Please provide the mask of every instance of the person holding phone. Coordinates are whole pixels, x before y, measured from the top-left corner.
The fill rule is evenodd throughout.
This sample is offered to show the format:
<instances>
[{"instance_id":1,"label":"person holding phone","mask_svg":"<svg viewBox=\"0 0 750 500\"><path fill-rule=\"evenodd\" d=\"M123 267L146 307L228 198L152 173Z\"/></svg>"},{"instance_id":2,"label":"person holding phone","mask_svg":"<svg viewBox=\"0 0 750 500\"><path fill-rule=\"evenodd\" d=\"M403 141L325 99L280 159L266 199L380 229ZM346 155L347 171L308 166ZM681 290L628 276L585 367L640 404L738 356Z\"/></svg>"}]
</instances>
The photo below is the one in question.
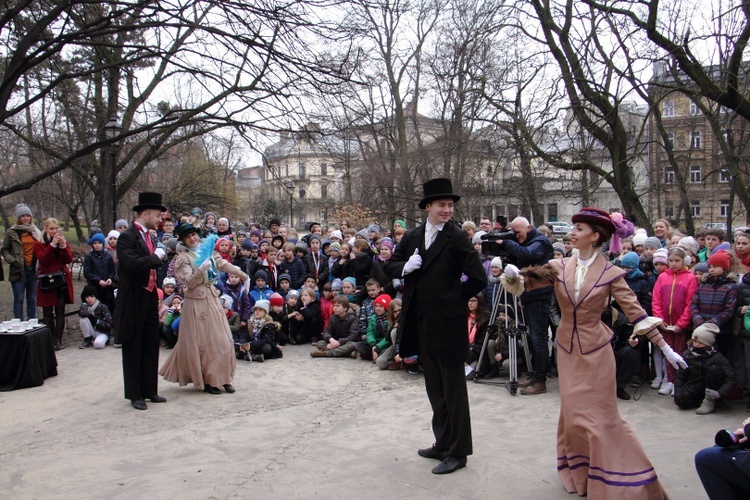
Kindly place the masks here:
<instances>
[{"instance_id":1,"label":"person holding phone","mask_svg":"<svg viewBox=\"0 0 750 500\"><path fill-rule=\"evenodd\" d=\"M62 233L59 222L53 218L49 218L44 221L42 241L35 242L34 255L38 263L38 275L63 272L64 283L60 287L44 290L40 287L37 288L37 304L42 307L44 323L51 332L55 350L60 350L64 348L62 341L65 325L65 305L74 303L74 293L71 273L68 266L73 259L71 250Z\"/></svg>"},{"instance_id":2,"label":"person holding phone","mask_svg":"<svg viewBox=\"0 0 750 500\"><path fill-rule=\"evenodd\" d=\"M750 417L744 420L741 427L732 432L733 437L731 446L721 447L717 435L717 446L702 449L696 454L694 459L697 472L707 494L710 500L738 500L750 498L750 444L747 437L750 431Z\"/></svg>"}]
</instances>

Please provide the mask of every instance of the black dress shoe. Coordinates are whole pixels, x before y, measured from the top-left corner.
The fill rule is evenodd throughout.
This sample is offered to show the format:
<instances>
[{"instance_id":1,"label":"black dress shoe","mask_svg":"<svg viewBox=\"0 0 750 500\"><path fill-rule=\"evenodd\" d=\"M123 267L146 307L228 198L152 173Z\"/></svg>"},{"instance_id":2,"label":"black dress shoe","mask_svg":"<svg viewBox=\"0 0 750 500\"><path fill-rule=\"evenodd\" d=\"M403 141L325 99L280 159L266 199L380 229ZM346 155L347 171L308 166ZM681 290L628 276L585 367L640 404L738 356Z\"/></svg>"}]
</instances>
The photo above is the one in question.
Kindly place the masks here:
<instances>
[{"instance_id":1,"label":"black dress shoe","mask_svg":"<svg viewBox=\"0 0 750 500\"><path fill-rule=\"evenodd\" d=\"M466 466L467 461L466 457L457 457L447 456L441 463L432 469L432 473L437 474L446 474L451 473L457 470Z\"/></svg>"},{"instance_id":2,"label":"black dress shoe","mask_svg":"<svg viewBox=\"0 0 750 500\"><path fill-rule=\"evenodd\" d=\"M212 394L221 394L221 391L216 387L208 385L205 385L204 390L204 391L209 393Z\"/></svg>"},{"instance_id":3,"label":"black dress shoe","mask_svg":"<svg viewBox=\"0 0 750 500\"><path fill-rule=\"evenodd\" d=\"M432 447L418 450L418 455L422 457L432 459L436 459L442 461L448 457L448 452L445 450L441 450L433 446Z\"/></svg>"},{"instance_id":4,"label":"black dress shoe","mask_svg":"<svg viewBox=\"0 0 750 500\"><path fill-rule=\"evenodd\" d=\"M623 389L618 387L617 390L617 396L619 399L626 400L630 400L631 396Z\"/></svg>"},{"instance_id":5,"label":"black dress shoe","mask_svg":"<svg viewBox=\"0 0 750 500\"><path fill-rule=\"evenodd\" d=\"M131 404L133 408L140 410L146 410L147 406L144 400L140 399L136 400L131 400Z\"/></svg>"},{"instance_id":6,"label":"black dress shoe","mask_svg":"<svg viewBox=\"0 0 750 500\"><path fill-rule=\"evenodd\" d=\"M167 402L167 399L157 394L150 397L146 398L147 399L154 403L163 403Z\"/></svg>"},{"instance_id":7,"label":"black dress shoe","mask_svg":"<svg viewBox=\"0 0 750 500\"><path fill-rule=\"evenodd\" d=\"M226 392L229 393L235 393L236 391L236 389L230 384L224 384L223 386Z\"/></svg>"}]
</instances>

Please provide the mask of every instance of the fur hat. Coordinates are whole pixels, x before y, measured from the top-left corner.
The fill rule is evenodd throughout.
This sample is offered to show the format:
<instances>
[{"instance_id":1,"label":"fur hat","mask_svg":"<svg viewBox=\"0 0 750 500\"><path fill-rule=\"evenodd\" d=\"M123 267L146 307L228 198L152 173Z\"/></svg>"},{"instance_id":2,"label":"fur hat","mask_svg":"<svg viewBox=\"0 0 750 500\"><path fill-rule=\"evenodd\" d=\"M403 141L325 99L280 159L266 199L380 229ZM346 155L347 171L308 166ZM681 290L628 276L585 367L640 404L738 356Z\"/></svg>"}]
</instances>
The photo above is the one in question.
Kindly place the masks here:
<instances>
[{"instance_id":1,"label":"fur hat","mask_svg":"<svg viewBox=\"0 0 750 500\"><path fill-rule=\"evenodd\" d=\"M267 313L271 312L270 311L270 303L268 300L262 299L261 300L257 300L253 306L253 309L259 308L263 310Z\"/></svg>"},{"instance_id":2,"label":"fur hat","mask_svg":"<svg viewBox=\"0 0 750 500\"><path fill-rule=\"evenodd\" d=\"M281 223L280 219L276 218L272 218L269 223L269 228L274 225L279 226L281 225Z\"/></svg>"},{"instance_id":3,"label":"fur hat","mask_svg":"<svg viewBox=\"0 0 750 500\"><path fill-rule=\"evenodd\" d=\"M729 253L725 251L719 250L721 251L715 251L709 258L707 262L708 265L712 265L720 267L726 271L729 271L731 264L731 259Z\"/></svg>"},{"instance_id":4,"label":"fur hat","mask_svg":"<svg viewBox=\"0 0 750 500\"><path fill-rule=\"evenodd\" d=\"M23 216L25 215L32 216L32 212L30 208L25 204L21 203L21 204L16 205L15 210L16 218L19 219Z\"/></svg>"},{"instance_id":5,"label":"fur hat","mask_svg":"<svg viewBox=\"0 0 750 500\"><path fill-rule=\"evenodd\" d=\"M695 328L692 335L691 340L696 340L706 345L711 346L715 343L716 337L720 332L719 327L713 323L709 322L706 322Z\"/></svg>"},{"instance_id":6,"label":"fur hat","mask_svg":"<svg viewBox=\"0 0 750 500\"><path fill-rule=\"evenodd\" d=\"M282 296L278 293L273 293L270 297L269 299L269 303L271 307L279 306L283 306L284 304L284 300Z\"/></svg>"},{"instance_id":7,"label":"fur hat","mask_svg":"<svg viewBox=\"0 0 750 500\"><path fill-rule=\"evenodd\" d=\"M668 254L667 249L661 248L654 253L652 258L653 264L661 263L667 265L668 263Z\"/></svg>"},{"instance_id":8,"label":"fur hat","mask_svg":"<svg viewBox=\"0 0 750 500\"><path fill-rule=\"evenodd\" d=\"M662 248L662 245L660 240L654 236L653 236L646 238L646 239L642 245L646 248L651 248L658 249Z\"/></svg>"},{"instance_id":9,"label":"fur hat","mask_svg":"<svg viewBox=\"0 0 750 500\"><path fill-rule=\"evenodd\" d=\"M379 304L387 311L392 298L387 294L379 294L374 300L372 305Z\"/></svg>"}]
</instances>

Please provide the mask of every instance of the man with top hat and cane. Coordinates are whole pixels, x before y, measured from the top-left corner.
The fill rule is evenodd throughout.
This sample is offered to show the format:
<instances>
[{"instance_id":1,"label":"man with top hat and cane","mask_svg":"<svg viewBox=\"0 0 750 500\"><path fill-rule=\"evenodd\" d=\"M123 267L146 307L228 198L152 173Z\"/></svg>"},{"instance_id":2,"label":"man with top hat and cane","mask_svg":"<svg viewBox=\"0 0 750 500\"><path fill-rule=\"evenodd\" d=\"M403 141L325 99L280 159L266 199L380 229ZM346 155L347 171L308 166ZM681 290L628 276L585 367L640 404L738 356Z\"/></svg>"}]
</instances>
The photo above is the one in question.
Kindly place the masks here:
<instances>
[{"instance_id":1,"label":"man with top hat and cane","mask_svg":"<svg viewBox=\"0 0 750 500\"><path fill-rule=\"evenodd\" d=\"M487 278L479 257L466 232L451 221L454 211L454 205L461 197L453 192L451 179L437 178L423 184L424 196L418 207L426 211L426 222L405 234L390 260L384 266L389 278L404 279L403 304L398 330L401 337L398 353L402 358L418 354L424 371L426 390L433 412L432 425L435 441L431 447L418 450L420 456L441 461L431 471L436 474L451 473L466 466L467 455L473 454L469 406L464 367L469 352L468 331L468 300L486 287ZM461 282L461 274L467 275L466 281Z\"/></svg>"},{"instance_id":2,"label":"man with top hat and cane","mask_svg":"<svg viewBox=\"0 0 750 500\"><path fill-rule=\"evenodd\" d=\"M166 403L166 398L158 395L158 365L159 343L158 302L156 279L156 269L160 267L165 256L164 250L156 247L156 239L149 233L150 228L156 230L166 209L162 204L161 193L145 192L139 194L138 204L132 208L137 218L118 238L117 251L120 278L116 302L115 327L116 343L122 344L123 373L125 396L136 410L147 410L146 400L156 403Z\"/></svg>"}]
</instances>

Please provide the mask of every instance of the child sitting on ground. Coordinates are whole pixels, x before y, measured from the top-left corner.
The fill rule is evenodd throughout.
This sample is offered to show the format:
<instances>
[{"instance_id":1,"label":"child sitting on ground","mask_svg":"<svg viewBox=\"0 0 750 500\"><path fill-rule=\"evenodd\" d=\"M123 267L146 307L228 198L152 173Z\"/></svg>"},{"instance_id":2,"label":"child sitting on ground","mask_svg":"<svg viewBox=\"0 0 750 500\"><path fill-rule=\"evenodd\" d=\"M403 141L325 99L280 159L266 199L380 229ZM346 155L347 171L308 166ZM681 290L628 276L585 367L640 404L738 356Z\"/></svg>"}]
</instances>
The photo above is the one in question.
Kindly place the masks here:
<instances>
[{"instance_id":1,"label":"child sitting on ground","mask_svg":"<svg viewBox=\"0 0 750 500\"><path fill-rule=\"evenodd\" d=\"M284 300L280 294L274 293L269 300L270 309L269 313L272 319L277 325L277 329L276 340L278 344L282 346L287 344L288 340L288 314L284 314L285 305ZM285 320L287 324L285 329L284 325Z\"/></svg>"},{"instance_id":2,"label":"child sitting on ground","mask_svg":"<svg viewBox=\"0 0 750 500\"><path fill-rule=\"evenodd\" d=\"M270 314L270 301L261 299L255 302L253 309L253 314L249 321L252 328L250 344L250 361L262 362L266 359L282 358L283 354L276 341L277 330L279 325L276 324Z\"/></svg>"},{"instance_id":3,"label":"child sitting on ground","mask_svg":"<svg viewBox=\"0 0 750 500\"><path fill-rule=\"evenodd\" d=\"M714 323L706 322L694 329L691 339L688 343L688 348L682 355L688 367L676 372L674 387L674 401L677 406L684 409L699 407L695 414L704 415L714 412L717 401L727 397L734 388L735 384L734 372L730 363L714 346L716 337L719 333L719 329Z\"/></svg>"},{"instance_id":4,"label":"child sitting on ground","mask_svg":"<svg viewBox=\"0 0 750 500\"><path fill-rule=\"evenodd\" d=\"M316 348L310 353L311 357L345 357L355 353L356 345L359 339L359 333L357 321L357 317L349 307L349 302L345 295L339 295L333 299L333 314L330 319L329 324L323 333L323 339L316 343Z\"/></svg>"},{"instance_id":5,"label":"child sitting on ground","mask_svg":"<svg viewBox=\"0 0 750 500\"><path fill-rule=\"evenodd\" d=\"M372 360L373 362L377 362L378 356L391 345L390 334L390 330L388 320L388 310L391 300L390 295L384 293L377 296L373 302L373 313L369 319L365 341L357 342L356 349L362 359Z\"/></svg>"},{"instance_id":6,"label":"child sitting on ground","mask_svg":"<svg viewBox=\"0 0 750 500\"><path fill-rule=\"evenodd\" d=\"M91 285L86 285L81 294L81 298L82 302L79 314L80 318L80 326L83 337L83 341L79 348L84 349L93 346L98 349L104 348L109 340L109 334L112 328L112 319L109 310L106 305L99 301L96 297L96 288Z\"/></svg>"},{"instance_id":7,"label":"child sitting on ground","mask_svg":"<svg viewBox=\"0 0 750 500\"><path fill-rule=\"evenodd\" d=\"M307 287L302 290L299 296L300 300L295 311L289 315L292 325L296 325L297 328L290 326L290 331L295 337L294 339L297 344L310 343L317 343L322 330L322 318L320 314L320 306L315 291Z\"/></svg>"},{"instance_id":8,"label":"child sitting on ground","mask_svg":"<svg viewBox=\"0 0 750 500\"><path fill-rule=\"evenodd\" d=\"M322 295L320 299L321 316L323 320L323 328L327 327L330 317L333 313L332 308L333 302L332 286L330 282L328 282L323 285Z\"/></svg>"}]
</instances>

